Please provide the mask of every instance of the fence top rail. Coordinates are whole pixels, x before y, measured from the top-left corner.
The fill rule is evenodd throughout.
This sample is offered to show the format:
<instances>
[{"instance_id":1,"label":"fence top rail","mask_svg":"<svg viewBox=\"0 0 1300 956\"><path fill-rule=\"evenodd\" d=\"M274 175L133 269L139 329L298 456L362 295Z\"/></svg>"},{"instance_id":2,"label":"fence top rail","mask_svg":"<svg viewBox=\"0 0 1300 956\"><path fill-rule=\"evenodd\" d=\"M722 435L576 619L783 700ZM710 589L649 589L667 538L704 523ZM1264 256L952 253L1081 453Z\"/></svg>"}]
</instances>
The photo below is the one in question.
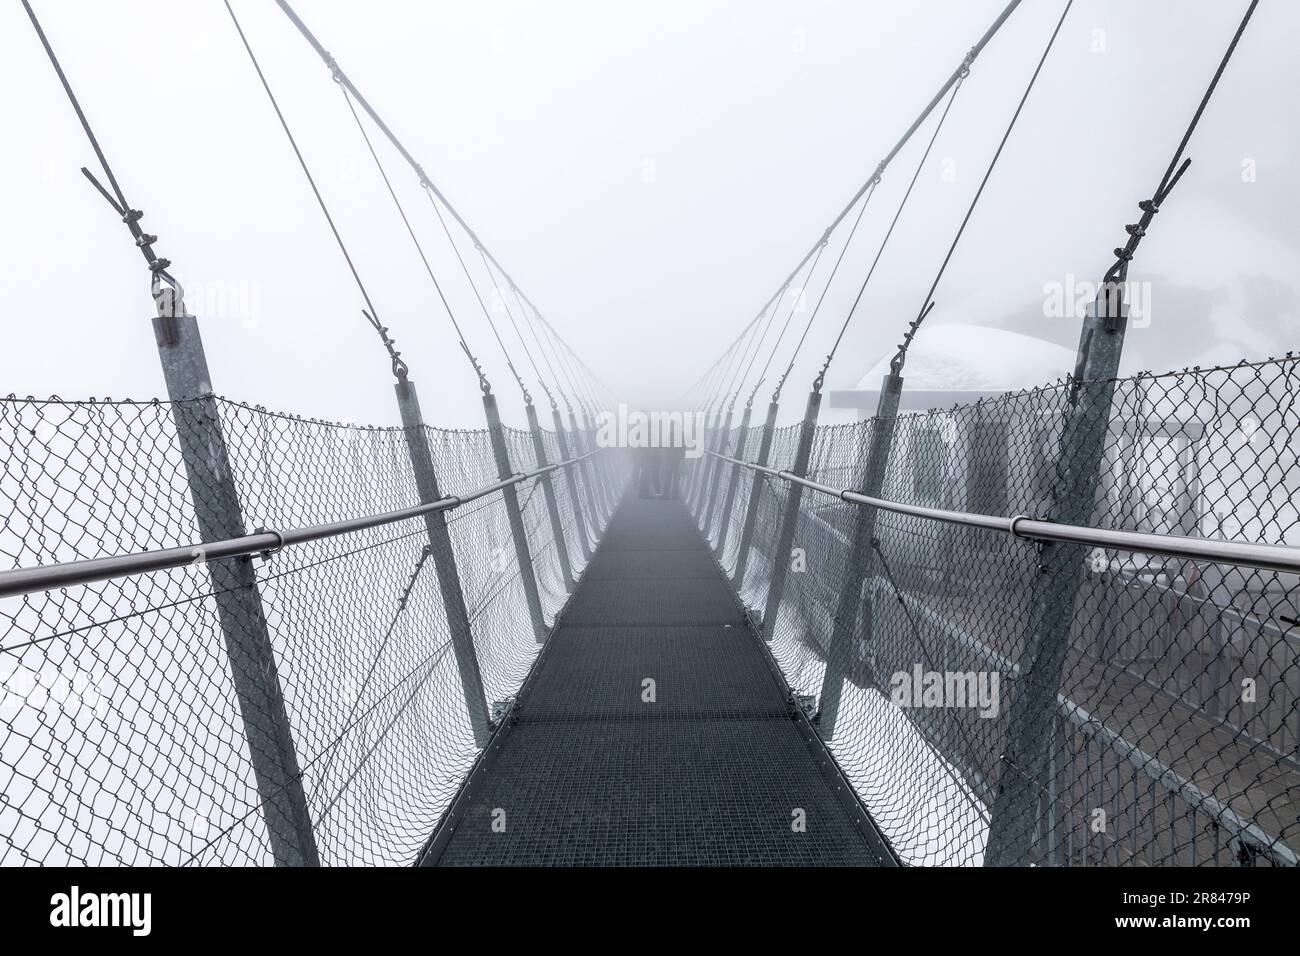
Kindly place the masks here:
<instances>
[{"instance_id":1,"label":"fence top rail","mask_svg":"<svg viewBox=\"0 0 1300 956\"><path fill-rule=\"evenodd\" d=\"M161 549L0 571L0 598L81 585L216 560L275 553L286 547L358 532L438 512L449 511L507 488L570 467L595 455L600 449L510 477L462 494L444 496L432 502L365 516L286 530L260 529L253 533L213 542L201 542Z\"/></svg>"},{"instance_id":2,"label":"fence top rail","mask_svg":"<svg viewBox=\"0 0 1300 956\"><path fill-rule=\"evenodd\" d=\"M1039 520L1026 515L994 516L911 505L865 495L851 489L838 489L794 474L710 451L705 452L720 460L854 504L946 523L979 528L1032 540L1067 542L1123 551L1226 564L1284 573L1300 573L1300 547L1086 527Z\"/></svg>"}]
</instances>

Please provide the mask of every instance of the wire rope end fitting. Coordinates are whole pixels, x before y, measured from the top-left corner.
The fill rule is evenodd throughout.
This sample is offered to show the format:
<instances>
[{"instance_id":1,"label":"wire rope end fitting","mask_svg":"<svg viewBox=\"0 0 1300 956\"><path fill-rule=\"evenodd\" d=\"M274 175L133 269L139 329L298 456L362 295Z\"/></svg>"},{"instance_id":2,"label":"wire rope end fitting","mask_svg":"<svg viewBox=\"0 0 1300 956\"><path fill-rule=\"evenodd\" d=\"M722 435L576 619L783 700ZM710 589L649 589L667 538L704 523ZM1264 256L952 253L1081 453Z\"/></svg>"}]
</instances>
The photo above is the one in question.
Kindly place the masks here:
<instances>
[{"instance_id":1,"label":"wire rope end fitting","mask_svg":"<svg viewBox=\"0 0 1300 956\"><path fill-rule=\"evenodd\" d=\"M978 55L978 48L972 47L967 53L961 63L959 70L959 78L963 80L969 76L973 63Z\"/></svg>"},{"instance_id":2,"label":"wire rope end fitting","mask_svg":"<svg viewBox=\"0 0 1300 956\"><path fill-rule=\"evenodd\" d=\"M324 51L322 56L330 72L334 83L343 84L343 74L336 60L330 52Z\"/></svg>"}]
</instances>

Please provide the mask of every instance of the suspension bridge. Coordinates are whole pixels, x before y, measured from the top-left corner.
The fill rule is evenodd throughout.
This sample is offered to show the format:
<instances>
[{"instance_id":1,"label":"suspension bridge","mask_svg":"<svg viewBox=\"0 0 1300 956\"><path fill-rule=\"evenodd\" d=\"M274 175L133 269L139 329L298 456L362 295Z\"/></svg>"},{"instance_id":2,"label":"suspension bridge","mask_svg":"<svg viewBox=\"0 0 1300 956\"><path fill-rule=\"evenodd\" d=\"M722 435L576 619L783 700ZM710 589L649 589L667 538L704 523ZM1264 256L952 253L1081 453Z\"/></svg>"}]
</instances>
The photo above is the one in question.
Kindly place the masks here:
<instances>
[{"instance_id":1,"label":"suspension bridge","mask_svg":"<svg viewBox=\"0 0 1300 956\"><path fill-rule=\"evenodd\" d=\"M22 3L97 158L99 173L83 170L144 255L156 311L152 327L169 395L147 401L1 399L0 541L0 863L168 865L1295 865L1300 847L1300 664L1297 658L1296 357L1120 378L1128 268L1189 164L1186 152L1258 4L1250 1L1181 139L1102 278L1069 380L939 410L900 413L908 352L1074 4L1063 3L967 210L881 381L875 415L854 425L818 425L825 375L965 84L1019 1L1008 3L773 294L667 416L680 430L691 415L706 423L702 456L677 465L655 450L610 447L598 427L603 406L618 399L518 285L288 2L276 3L321 59L393 200L393 224L413 243L482 391L484 428L447 431L425 423L412 370L375 304L233 6L224 4L391 367L401 427L362 427L298 417L222 398L180 284L126 196L31 3ZM795 425L777 427L783 391L882 180L917 134L924 147L846 314ZM436 269L374 143L381 137L416 177L460 272ZM480 333L500 352L526 414L523 430L503 424L498 396L472 343ZM480 315L458 314L443 289L464 279ZM776 376L763 421L753 415L761 387ZM796 300L820 283L806 319Z\"/></svg>"}]
</instances>

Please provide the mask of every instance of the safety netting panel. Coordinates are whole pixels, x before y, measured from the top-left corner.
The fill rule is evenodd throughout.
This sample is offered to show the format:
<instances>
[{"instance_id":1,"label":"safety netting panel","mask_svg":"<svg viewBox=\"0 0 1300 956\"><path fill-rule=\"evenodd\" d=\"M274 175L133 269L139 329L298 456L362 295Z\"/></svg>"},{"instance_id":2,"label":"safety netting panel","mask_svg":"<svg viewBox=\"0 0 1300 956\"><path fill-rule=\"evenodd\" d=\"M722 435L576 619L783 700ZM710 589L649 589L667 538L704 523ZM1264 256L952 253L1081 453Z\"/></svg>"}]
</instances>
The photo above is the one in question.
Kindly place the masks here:
<instances>
[{"instance_id":1,"label":"safety netting panel","mask_svg":"<svg viewBox=\"0 0 1300 956\"><path fill-rule=\"evenodd\" d=\"M793 688L816 699L823 736L902 859L917 864L980 864L993 838L1016 848L1014 861L1042 865L1291 864L1300 845L1300 737L1297 575L1080 545L1065 565L1078 571L1070 588L1047 581L1044 544L999 532L859 506L806 489L801 494L791 555L773 555L790 483L749 474L739 484L757 489L760 507L740 594L751 608L764 608L773 559L790 562L770 646ZM1300 481L1296 358L1029 390L942 410L817 429L807 477L835 488L862 488L874 432L890 428L889 451L880 497L905 504L983 515L1050 518L1063 512L1056 492L1068 470L1091 467L1100 478L1086 523L1096 528L1300 546L1296 491ZM1038 756L1032 768L1010 762L1011 714L1053 613L1064 645L1056 706L1043 724L1014 729ZM1110 413L1098 448L1070 442L1065 424L1092 388ZM1035 806L1011 819L994 820L999 788L1028 786ZM777 431L771 465L788 468L798 429ZM723 564L734 571L737 559L729 546Z\"/></svg>"},{"instance_id":2,"label":"safety netting panel","mask_svg":"<svg viewBox=\"0 0 1300 956\"><path fill-rule=\"evenodd\" d=\"M0 864L263 864L275 861L266 810L296 784L304 795L314 848L324 864L411 863L427 839L480 749L423 516L282 549L251 560L249 579L219 573L198 547L189 566L0 600ZM9 399L0 401L0 438L10 450L0 471L0 554L11 569L199 543L198 510L223 508L233 487L243 531L304 527L409 507L420 502L405 431L299 418L212 397L178 403ZM514 694L538 652L501 492L463 504L445 516L487 706ZM296 774L277 786L259 785L248 727L265 725L267 713L249 713L239 688L270 673L278 680ZM487 431L423 430L442 495L471 491L499 480ZM567 597L541 483L534 478L516 485L529 550L547 615L552 618ZM229 650L229 631L266 633L266 658L252 663ZM531 435L505 430L513 474L536 467ZM552 473L563 532L573 538L574 519L564 470ZM188 470L182 447L211 448ZM556 434L542 432L547 449L559 449ZM579 571L582 551L565 543Z\"/></svg>"}]
</instances>

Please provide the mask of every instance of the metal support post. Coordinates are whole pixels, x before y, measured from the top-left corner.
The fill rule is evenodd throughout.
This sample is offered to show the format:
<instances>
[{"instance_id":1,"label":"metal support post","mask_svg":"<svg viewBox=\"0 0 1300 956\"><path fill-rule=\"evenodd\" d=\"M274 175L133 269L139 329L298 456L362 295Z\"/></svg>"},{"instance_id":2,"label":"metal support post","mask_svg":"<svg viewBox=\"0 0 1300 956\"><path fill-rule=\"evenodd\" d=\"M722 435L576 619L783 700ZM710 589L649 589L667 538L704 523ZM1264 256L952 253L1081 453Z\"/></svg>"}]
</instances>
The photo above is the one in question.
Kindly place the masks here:
<instances>
[{"instance_id":1,"label":"metal support post","mask_svg":"<svg viewBox=\"0 0 1300 956\"><path fill-rule=\"evenodd\" d=\"M517 563L535 639L539 644L545 641L547 633L516 485L512 485L501 489L515 550ZM489 392L484 394L483 401L499 479L504 480L511 478L514 474L495 396Z\"/></svg>"},{"instance_id":2,"label":"metal support post","mask_svg":"<svg viewBox=\"0 0 1300 956\"><path fill-rule=\"evenodd\" d=\"M703 537L708 541L717 500L721 476L724 469L724 462L714 459L714 465L702 527ZM717 450L719 454L727 454L733 410L730 406L727 411L719 438Z\"/></svg>"},{"instance_id":3,"label":"metal support post","mask_svg":"<svg viewBox=\"0 0 1300 956\"><path fill-rule=\"evenodd\" d=\"M1039 544L1036 579L1015 696L1008 715L1008 734L992 809L985 866L1023 865L1029 863L1037 800L1046 792L1050 761L1051 734L1077 594L1086 576L1087 545L1050 541ZM1113 393L1126 330L1121 282L1104 282L1090 316L1085 321L1061 440L1050 520L1071 525L1088 524L1094 506L1109 428Z\"/></svg>"},{"instance_id":4,"label":"metal support post","mask_svg":"<svg viewBox=\"0 0 1300 956\"><path fill-rule=\"evenodd\" d=\"M560 568L566 591L571 593L574 588L573 574L563 526L559 515L558 504L552 480L552 475L548 473L540 477ZM526 405L526 413L534 449L537 467L541 468L547 466L549 462L541 429L539 423L535 407L531 402Z\"/></svg>"},{"instance_id":5,"label":"metal support post","mask_svg":"<svg viewBox=\"0 0 1300 956\"><path fill-rule=\"evenodd\" d=\"M251 557L207 561L214 597L275 865L318 866L319 859L291 728ZM183 300L172 290L160 290L154 329L201 540L208 542L243 536L246 531L196 317L185 313Z\"/></svg>"},{"instance_id":6,"label":"metal support post","mask_svg":"<svg viewBox=\"0 0 1300 956\"><path fill-rule=\"evenodd\" d=\"M485 747L491 734L490 717L457 563L443 511L436 511L425 515L430 551L447 620L469 720L477 746ZM402 378L394 384L409 454L421 503L440 500L441 495L415 386L412 381Z\"/></svg>"},{"instance_id":7,"label":"metal support post","mask_svg":"<svg viewBox=\"0 0 1300 956\"><path fill-rule=\"evenodd\" d=\"M817 723L820 734L826 741L833 738L844 681L852 668L867 671L862 665L865 650L868 654L873 646L874 626L872 603L862 601L862 583L872 571L874 554L872 542L875 537L878 509L861 504L858 508L847 560L847 574L838 600L829 643L825 649L826 662ZM876 498L880 497L891 451L903 380L897 372L891 370L883 381L867 452L862 485L864 495ZM864 617L860 641L855 640L859 607Z\"/></svg>"},{"instance_id":8,"label":"metal support post","mask_svg":"<svg viewBox=\"0 0 1300 956\"><path fill-rule=\"evenodd\" d=\"M731 515L734 504L741 469L740 466L733 466L729 477L720 518L720 525L716 553L719 558L723 557L731 521ZM752 411L752 404L747 402L743 412L739 430L739 437L733 457L743 461L746 450L749 425Z\"/></svg>"},{"instance_id":9,"label":"metal support post","mask_svg":"<svg viewBox=\"0 0 1300 956\"><path fill-rule=\"evenodd\" d=\"M596 544L604 521L603 513L598 500L594 477L594 467L590 458L586 458L578 464L583 481L583 486L586 492L592 519L593 547ZM573 431L576 450L579 455L586 455L589 451L586 441L586 434L579 426L574 412L570 410L570 421Z\"/></svg>"},{"instance_id":10,"label":"metal support post","mask_svg":"<svg viewBox=\"0 0 1300 956\"><path fill-rule=\"evenodd\" d=\"M792 547L796 531L803 486L795 483L789 483L780 529L772 559L772 569L762 625L763 640L770 642L773 638L786 579L790 564ZM790 471L797 476L806 478L822 394L815 388L809 395L794 462Z\"/></svg>"},{"instance_id":11,"label":"metal support post","mask_svg":"<svg viewBox=\"0 0 1300 956\"><path fill-rule=\"evenodd\" d=\"M739 590L743 587L760 501L760 497L765 477L762 473L754 472L738 550L735 570L733 574L733 585ZM779 406L776 401L770 402L760 439L759 451L756 463L761 466L767 466L774 434L775 424Z\"/></svg>"},{"instance_id":12,"label":"metal support post","mask_svg":"<svg viewBox=\"0 0 1300 956\"><path fill-rule=\"evenodd\" d=\"M568 464L564 469L571 505L575 518L575 531L585 561L589 562L592 556L592 547L589 540L580 500L577 471L574 465ZM563 419L557 406L552 404L552 415L562 460L568 461L572 457Z\"/></svg>"}]
</instances>

